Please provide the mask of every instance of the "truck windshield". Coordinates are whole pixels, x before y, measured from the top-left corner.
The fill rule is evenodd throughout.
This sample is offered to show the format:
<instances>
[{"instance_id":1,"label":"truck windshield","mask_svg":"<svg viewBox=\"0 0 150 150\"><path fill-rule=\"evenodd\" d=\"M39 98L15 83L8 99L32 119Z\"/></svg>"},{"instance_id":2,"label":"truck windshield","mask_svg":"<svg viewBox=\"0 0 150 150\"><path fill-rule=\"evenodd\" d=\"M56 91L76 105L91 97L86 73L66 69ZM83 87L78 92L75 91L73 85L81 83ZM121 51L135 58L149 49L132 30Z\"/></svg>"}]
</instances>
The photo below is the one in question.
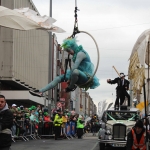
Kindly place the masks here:
<instances>
[{"instance_id":1,"label":"truck windshield","mask_svg":"<svg viewBox=\"0 0 150 150\"><path fill-rule=\"evenodd\" d=\"M137 113L138 112L131 112L133 113L129 112L124 113L120 112L108 112L106 113L107 117L107 120L123 120L136 121L139 117Z\"/></svg>"}]
</instances>

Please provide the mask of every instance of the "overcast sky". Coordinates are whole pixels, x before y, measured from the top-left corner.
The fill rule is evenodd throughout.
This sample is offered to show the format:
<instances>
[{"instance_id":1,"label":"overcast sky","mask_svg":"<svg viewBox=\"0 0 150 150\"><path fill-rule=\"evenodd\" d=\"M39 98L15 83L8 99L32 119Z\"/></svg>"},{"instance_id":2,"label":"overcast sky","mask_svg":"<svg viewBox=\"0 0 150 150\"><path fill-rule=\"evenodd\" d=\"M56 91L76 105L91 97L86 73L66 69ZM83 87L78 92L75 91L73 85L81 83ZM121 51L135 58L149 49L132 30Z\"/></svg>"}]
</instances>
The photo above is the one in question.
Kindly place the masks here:
<instances>
[{"instance_id":1,"label":"overcast sky","mask_svg":"<svg viewBox=\"0 0 150 150\"><path fill-rule=\"evenodd\" d=\"M113 85L107 84L106 79L113 79L119 76L111 66L115 66L118 71L123 73L128 74L129 58L133 47L138 37L146 30L150 28L150 0L77 0L77 6L80 11L77 12L78 16L78 22L79 30L89 32L95 39L98 44L100 52L100 63L96 75L100 80L100 86L93 90L89 90L90 95L93 99L94 103L97 105L99 101L103 100L108 99L115 101L116 96L115 87L118 85ZM56 34L58 39L57 38L59 44L61 44L63 40L72 34L74 23L74 18L75 0L52 0L52 17L58 21L54 24L62 28L67 32ZM82 45L85 50L89 53L92 61L96 67L97 59L97 52L96 47L92 39L86 34L81 33L77 35L78 43ZM41 15L49 15L49 0L33 0L34 3ZM128 79L128 77L125 78Z\"/></svg>"}]
</instances>

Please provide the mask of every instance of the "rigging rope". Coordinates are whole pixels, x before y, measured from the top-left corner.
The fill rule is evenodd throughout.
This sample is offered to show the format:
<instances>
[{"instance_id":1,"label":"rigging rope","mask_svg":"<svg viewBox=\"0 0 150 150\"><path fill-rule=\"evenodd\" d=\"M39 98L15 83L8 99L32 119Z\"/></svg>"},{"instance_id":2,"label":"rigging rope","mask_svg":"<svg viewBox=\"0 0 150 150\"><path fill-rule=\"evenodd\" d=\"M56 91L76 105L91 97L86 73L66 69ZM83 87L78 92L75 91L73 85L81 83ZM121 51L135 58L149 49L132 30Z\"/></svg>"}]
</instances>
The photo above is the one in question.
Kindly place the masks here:
<instances>
[{"instance_id":1,"label":"rigging rope","mask_svg":"<svg viewBox=\"0 0 150 150\"><path fill-rule=\"evenodd\" d=\"M93 80L95 74L96 74L99 64L99 50L98 45L96 41L92 35L85 31L79 31L78 26L78 20L77 15L78 17L77 12L78 11L79 11L78 7L77 6L77 0L75 0L75 12L74 10L75 14L74 16L75 18L74 27L73 32L71 36L68 38L74 38L76 34L80 33L84 33L90 36L93 40L95 44L97 49L97 55L98 53L97 57L98 55L97 65L95 70L92 76L90 76L88 81L85 83L77 86L81 87L79 88L84 88L87 90L89 88L85 88L85 86L85 85L90 86L88 85L92 84L92 80ZM66 68L65 69L65 75L66 77L66 72L69 60L69 53L68 55L68 59L67 62L66 60L67 64L65 64ZM63 57L64 55L64 50L63 52ZM64 64L62 65L64 66ZM65 81L65 78L64 79Z\"/></svg>"}]
</instances>

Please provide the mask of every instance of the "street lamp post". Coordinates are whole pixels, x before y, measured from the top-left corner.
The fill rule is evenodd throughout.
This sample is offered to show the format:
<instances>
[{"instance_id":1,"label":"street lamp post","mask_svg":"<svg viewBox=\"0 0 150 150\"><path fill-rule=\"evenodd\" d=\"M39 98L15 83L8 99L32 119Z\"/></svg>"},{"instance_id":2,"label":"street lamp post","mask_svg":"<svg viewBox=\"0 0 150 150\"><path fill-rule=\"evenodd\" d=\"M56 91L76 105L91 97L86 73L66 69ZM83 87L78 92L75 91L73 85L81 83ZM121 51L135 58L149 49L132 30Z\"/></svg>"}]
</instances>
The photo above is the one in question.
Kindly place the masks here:
<instances>
[{"instance_id":1,"label":"street lamp post","mask_svg":"<svg viewBox=\"0 0 150 150\"><path fill-rule=\"evenodd\" d=\"M52 75L53 65L52 67L53 62L52 64L53 58L52 43L52 32L49 32L49 61L48 76L48 82L49 84L52 80ZM49 104L48 102L49 113L51 116L51 106L52 96L52 92L50 89L48 92L48 98ZM49 16L52 17L52 0L50 0L50 5L49 10L50 8L49 12Z\"/></svg>"},{"instance_id":2,"label":"street lamp post","mask_svg":"<svg viewBox=\"0 0 150 150\"><path fill-rule=\"evenodd\" d=\"M86 117L86 90L85 92L85 119Z\"/></svg>"}]
</instances>

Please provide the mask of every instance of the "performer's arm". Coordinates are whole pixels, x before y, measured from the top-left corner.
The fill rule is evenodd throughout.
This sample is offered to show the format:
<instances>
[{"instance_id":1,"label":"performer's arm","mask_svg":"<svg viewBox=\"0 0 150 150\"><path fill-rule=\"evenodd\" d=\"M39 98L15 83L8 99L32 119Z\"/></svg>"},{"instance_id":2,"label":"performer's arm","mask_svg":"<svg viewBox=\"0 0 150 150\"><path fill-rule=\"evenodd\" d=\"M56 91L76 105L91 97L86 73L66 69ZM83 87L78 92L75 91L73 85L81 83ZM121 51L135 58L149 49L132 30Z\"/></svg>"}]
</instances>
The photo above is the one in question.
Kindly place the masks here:
<instances>
[{"instance_id":1,"label":"performer's arm","mask_svg":"<svg viewBox=\"0 0 150 150\"><path fill-rule=\"evenodd\" d=\"M107 79L107 83L112 84L116 84L118 82L118 78L113 79L115 80Z\"/></svg>"}]
</instances>

